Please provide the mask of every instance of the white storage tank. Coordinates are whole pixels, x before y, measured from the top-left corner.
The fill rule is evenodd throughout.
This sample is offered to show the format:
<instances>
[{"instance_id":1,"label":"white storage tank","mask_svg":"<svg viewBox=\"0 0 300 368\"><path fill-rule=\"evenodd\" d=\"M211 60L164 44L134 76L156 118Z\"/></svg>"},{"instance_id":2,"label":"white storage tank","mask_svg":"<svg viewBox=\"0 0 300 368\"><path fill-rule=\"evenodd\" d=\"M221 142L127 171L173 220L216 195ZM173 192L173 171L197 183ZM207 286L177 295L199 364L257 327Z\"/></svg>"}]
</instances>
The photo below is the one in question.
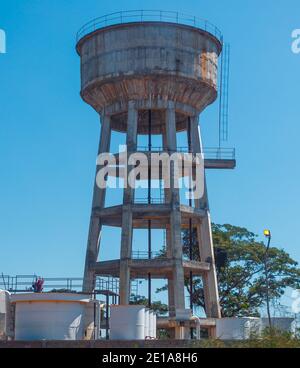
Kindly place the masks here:
<instances>
[{"instance_id":1,"label":"white storage tank","mask_svg":"<svg viewBox=\"0 0 300 368\"><path fill-rule=\"evenodd\" d=\"M154 313L154 317L153 326L154 330L153 331L153 338L156 339L157 337L157 317L156 313Z\"/></svg>"},{"instance_id":2,"label":"white storage tank","mask_svg":"<svg viewBox=\"0 0 300 368\"><path fill-rule=\"evenodd\" d=\"M248 317L247 319L249 320L250 324L250 334L249 338L252 339L258 338L260 337L261 325L261 319L256 317Z\"/></svg>"},{"instance_id":3,"label":"white storage tank","mask_svg":"<svg viewBox=\"0 0 300 368\"><path fill-rule=\"evenodd\" d=\"M225 340L245 340L249 339L253 336L258 334L259 330L260 320L259 318L224 318L216 320L216 334L218 339Z\"/></svg>"},{"instance_id":4,"label":"white storage tank","mask_svg":"<svg viewBox=\"0 0 300 368\"><path fill-rule=\"evenodd\" d=\"M148 339L150 336L150 322L149 324L150 316L150 310L146 308L145 311L145 339Z\"/></svg>"},{"instance_id":5,"label":"white storage tank","mask_svg":"<svg viewBox=\"0 0 300 368\"><path fill-rule=\"evenodd\" d=\"M126 306L116 305L112 305L110 309L110 339L115 340L145 340L145 307L140 305L132 305Z\"/></svg>"},{"instance_id":6,"label":"white storage tank","mask_svg":"<svg viewBox=\"0 0 300 368\"><path fill-rule=\"evenodd\" d=\"M6 339L7 337L11 335L10 327L11 323L11 310L10 297L10 293L6 291L2 290L0 290L0 340L2 339Z\"/></svg>"},{"instance_id":7,"label":"white storage tank","mask_svg":"<svg viewBox=\"0 0 300 368\"><path fill-rule=\"evenodd\" d=\"M286 332L291 333L293 332L293 324L295 320L294 318L271 318L271 322L272 328L274 328L282 332ZM269 328L269 319L267 318L261 318L261 332L262 334L265 329Z\"/></svg>"},{"instance_id":8,"label":"white storage tank","mask_svg":"<svg viewBox=\"0 0 300 368\"><path fill-rule=\"evenodd\" d=\"M15 340L80 340L84 338L85 326L84 327L85 313L85 309L91 301L85 295L65 293L29 293L25 294L13 295L10 301L15 304Z\"/></svg>"},{"instance_id":9,"label":"white storage tank","mask_svg":"<svg viewBox=\"0 0 300 368\"><path fill-rule=\"evenodd\" d=\"M153 339L154 337L154 313L151 309L150 311L150 315L149 322L150 326L149 331L150 329L149 334L150 338Z\"/></svg>"}]
</instances>

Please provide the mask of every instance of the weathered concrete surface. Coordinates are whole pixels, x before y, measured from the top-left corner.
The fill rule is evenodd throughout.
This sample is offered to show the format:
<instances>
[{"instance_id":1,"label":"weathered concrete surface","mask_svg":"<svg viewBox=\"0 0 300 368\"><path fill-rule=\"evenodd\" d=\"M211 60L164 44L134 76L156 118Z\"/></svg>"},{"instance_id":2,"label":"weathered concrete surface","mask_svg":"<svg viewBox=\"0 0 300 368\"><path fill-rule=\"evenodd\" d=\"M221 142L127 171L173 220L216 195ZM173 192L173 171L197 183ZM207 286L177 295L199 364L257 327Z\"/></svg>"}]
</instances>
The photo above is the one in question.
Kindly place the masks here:
<instances>
[{"instance_id":1,"label":"weathered concrete surface","mask_svg":"<svg viewBox=\"0 0 300 368\"><path fill-rule=\"evenodd\" d=\"M173 278L172 273L174 268L177 267L183 268L184 274L187 278L192 270L194 276L202 276L210 270L210 263L204 262L175 260L166 258L167 259L153 259L149 260L137 259L126 259L126 266L130 271L130 276L132 279L137 278L142 278L147 279L149 273L151 272L152 278L164 279L165 278ZM96 274L100 276L106 276L119 277L123 271L120 260L111 260L109 261L98 262L90 269Z\"/></svg>"},{"instance_id":2,"label":"weathered concrete surface","mask_svg":"<svg viewBox=\"0 0 300 368\"><path fill-rule=\"evenodd\" d=\"M82 83L81 94L84 100L92 106L99 112L105 107L121 101L140 100L151 98L152 100L163 99L190 105L200 111L215 100L217 96L217 61L221 48L220 42L208 33L193 27L178 24L161 22L143 22L111 26L100 29L80 40L77 46L77 50L81 58ZM115 123L111 128L125 131L126 124L124 120ZM153 116L153 130L160 119ZM140 122L139 128L143 129L147 123L146 119Z\"/></svg>"},{"instance_id":3,"label":"weathered concrete surface","mask_svg":"<svg viewBox=\"0 0 300 368\"><path fill-rule=\"evenodd\" d=\"M91 292L94 288L95 280L93 272L91 270L91 265L96 262L99 251L99 240L101 232L102 227L101 218L95 214L95 209L101 209L105 207L105 202L106 188L101 189L97 186L96 179L98 171L103 167L96 167L96 172L94 184L92 207L89 230L86 254L84 277L83 290L85 292ZM102 123L100 139L98 151L98 155L102 153L108 152L110 147L111 133L110 116L104 115L102 119Z\"/></svg>"}]
</instances>

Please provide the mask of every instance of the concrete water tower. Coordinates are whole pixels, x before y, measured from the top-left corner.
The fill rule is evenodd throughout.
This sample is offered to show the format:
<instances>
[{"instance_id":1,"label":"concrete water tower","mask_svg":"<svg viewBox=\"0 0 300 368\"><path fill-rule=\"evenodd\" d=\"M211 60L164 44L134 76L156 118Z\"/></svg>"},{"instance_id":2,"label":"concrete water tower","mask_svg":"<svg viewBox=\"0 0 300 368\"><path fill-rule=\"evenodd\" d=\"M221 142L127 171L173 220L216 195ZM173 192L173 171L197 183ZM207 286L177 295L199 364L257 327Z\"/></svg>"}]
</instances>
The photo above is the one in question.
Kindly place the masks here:
<instances>
[{"instance_id":1,"label":"concrete water tower","mask_svg":"<svg viewBox=\"0 0 300 368\"><path fill-rule=\"evenodd\" d=\"M81 97L99 113L101 120L100 153L109 151L112 130L125 133L128 154L138 151L137 140L138 135L148 135L150 142L153 135L162 135L162 151L169 153L178 151L177 132L186 132L189 142L188 152L203 153L199 124L199 114L217 98L218 58L222 50L222 36L218 29L206 21L202 21L194 17L186 18L177 13L157 11L119 12L94 20L83 27L78 33L77 51L81 58ZM137 278L151 279L156 278L168 280L169 326L173 327L185 325L187 318L184 290L185 277L201 276L203 280L207 318L221 318L211 228L210 214L206 188L203 197L188 206L180 203L179 189L171 182L171 187L165 189L164 203L154 203L149 197L147 203L136 203L133 188L124 188L123 205L105 208L105 189L100 189L95 183L87 249L84 279L84 292L92 292L96 275L120 277L120 304L125 305L130 302L130 280ZM166 255L164 259L153 258L150 250L147 259L133 259L132 254L132 235L135 228L154 229L166 229ZM120 260L101 262L100 234L103 225L121 227ZM200 257L196 260L183 258L181 231L190 227L197 230ZM228 162L219 159L205 160L205 168L227 168Z\"/></svg>"}]
</instances>

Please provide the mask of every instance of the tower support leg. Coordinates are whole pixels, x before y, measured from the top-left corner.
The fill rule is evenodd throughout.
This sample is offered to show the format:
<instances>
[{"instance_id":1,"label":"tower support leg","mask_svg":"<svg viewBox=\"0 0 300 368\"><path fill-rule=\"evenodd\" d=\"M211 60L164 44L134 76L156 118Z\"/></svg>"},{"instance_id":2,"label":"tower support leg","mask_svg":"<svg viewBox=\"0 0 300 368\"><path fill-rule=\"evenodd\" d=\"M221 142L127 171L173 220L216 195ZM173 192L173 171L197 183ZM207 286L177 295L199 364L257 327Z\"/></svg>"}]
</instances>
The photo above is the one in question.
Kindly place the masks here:
<instances>
[{"instance_id":1,"label":"tower support leg","mask_svg":"<svg viewBox=\"0 0 300 368\"><path fill-rule=\"evenodd\" d=\"M203 281L205 304L206 313L208 318L221 318L221 313L219 301L219 296L217 282L217 278L214 253L212 233L209 206L205 173L203 179L202 177L204 188L204 193L202 198L195 200L195 207L205 211L205 215L197 226L197 235L199 246L200 257L202 261L210 263L210 270L204 274ZM202 153L203 149L201 139L200 129L198 123L198 117L194 117L191 121L191 141L193 153Z\"/></svg>"},{"instance_id":2,"label":"tower support leg","mask_svg":"<svg viewBox=\"0 0 300 368\"><path fill-rule=\"evenodd\" d=\"M120 281L119 285L120 305L128 305L130 300L130 273L129 260L131 259L132 247L132 211L130 206L124 206L123 210L122 221L121 251L120 268Z\"/></svg>"},{"instance_id":3,"label":"tower support leg","mask_svg":"<svg viewBox=\"0 0 300 368\"><path fill-rule=\"evenodd\" d=\"M133 233L132 220L132 205L134 202L134 189L129 184L127 178L124 179L127 180L127 184L124 189L123 209L122 218L121 252L120 261L120 286L119 284L120 302L121 305L128 305L130 301L130 271L129 262L132 257L132 237ZM128 156L132 153L136 152L137 146L137 134L138 112L133 101L130 101L128 107L127 134L126 140ZM132 167L128 166L128 175L132 169Z\"/></svg>"},{"instance_id":4,"label":"tower support leg","mask_svg":"<svg viewBox=\"0 0 300 368\"><path fill-rule=\"evenodd\" d=\"M175 315L185 310L184 287L184 272L182 262L182 252L181 229L180 197L179 196L178 179L175 175L175 169L174 162L171 162L170 169L170 192L169 192L171 203L170 230L171 255L174 262L173 271L173 280L172 282L174 299ZM170 102L166 112L166 132L164 142L169 153L176 152L177 148L176 129L176 117L174 104Z\"/></svg>"},{"instance_id":5,"label":"tower support leg","mask_svg":"<svg viewBox=\"0 0 300 368\"><path fill-rule=\"evenodd\" d=\"M88 239L86 255L84 276L83 287L83 292L89 293L93 292L95 285L95 275L93 270L93 266L97 261L98 256L99 252L99 248L101 229L101 222L99 217L95 213L95 209L102 209L105 205L105 198L106 190L105 188L101 189L97 186L96 180L98 172L103 167L97 166L94 186L92 206L92 210L90 222ZM103 114L99 147L98 151L98 155L109 151L111 134L110 121L110 116Z\"/></svg>"}]
</instances>

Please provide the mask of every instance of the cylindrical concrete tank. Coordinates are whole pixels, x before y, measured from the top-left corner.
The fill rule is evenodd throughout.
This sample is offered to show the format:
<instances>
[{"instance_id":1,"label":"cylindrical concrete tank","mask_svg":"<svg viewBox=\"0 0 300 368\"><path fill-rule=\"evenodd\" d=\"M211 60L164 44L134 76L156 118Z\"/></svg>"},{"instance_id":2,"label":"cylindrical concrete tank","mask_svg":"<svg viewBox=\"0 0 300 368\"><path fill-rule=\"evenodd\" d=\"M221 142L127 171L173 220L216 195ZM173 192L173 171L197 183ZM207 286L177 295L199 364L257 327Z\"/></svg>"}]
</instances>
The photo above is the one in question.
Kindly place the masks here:
<instances>
[{"instance_id":1,"label":"cylindrical concrete tank","mask_svg":"<svg viewBox=\"0 0 300 368\"><path fill-rule=\"evenodd\" d=\"M12 295L11 300L15 305L15 340L78 340L84 338L84 321L85 309L90 301L86 296L78 294L56 293L49 293L35 294L30 293L26 294Z\"/></svg>"},{"instance_id":2,"label":"cylindrical concrete tank","mask_svg":"<svg viewBox=\"0 0 300 368\"><path fill-rule=\"evenodd\" d=\"M115 340L145 340L145 306L136 305L124 306L117 305L115 306L111 306L110 327L110 339Z\"/></svg>"},{"instance_id":3,"label":"cylindrical concrete tank","mask_svg":"<svg viewBox=\"0 0 300 368\"><path fill-rule=\"evenodd\" d=\"M178 131L186 129L186 114L190 114L192 110L200 112L217 98L217 82L218 58L222 49L222 40L220 32L214 27L208 28L207 23L199 25L196 21L186 25L183 18L171 19L170 14L163 17L163 12L150 12L147 21L141 21L146 14L141 14L140 21L126 22L122 20L128 15L127 19L132 19L130 14L124 12L114 15L113 24L109 25L105 22L94 23L94 27L84 26L78 35L77 51L81 58L81 97L99 113L105 111L113 115L111 122L111 129L126 132L127 124L126 113L128 101L139 101L141 108L145 107L144 101L150 101L153 110L151 134L161 134L161 122L164 116L161 110L169 100L175 103ZM138 130L139 134L148 134L148 123L147 116L139 118Z\"/></svg>"},{"instance_id":4,"label":"cylindrical concrete tank","mask_svg":"<svg viewBox=\"0 0 300 368\"><path fill-rule=\"evenodd\" d=\"M149 323L150 315L150 310L146 308L145 311L145 339L149 338L150 336L150 327Z\"/></svg>"}]
</instances>

